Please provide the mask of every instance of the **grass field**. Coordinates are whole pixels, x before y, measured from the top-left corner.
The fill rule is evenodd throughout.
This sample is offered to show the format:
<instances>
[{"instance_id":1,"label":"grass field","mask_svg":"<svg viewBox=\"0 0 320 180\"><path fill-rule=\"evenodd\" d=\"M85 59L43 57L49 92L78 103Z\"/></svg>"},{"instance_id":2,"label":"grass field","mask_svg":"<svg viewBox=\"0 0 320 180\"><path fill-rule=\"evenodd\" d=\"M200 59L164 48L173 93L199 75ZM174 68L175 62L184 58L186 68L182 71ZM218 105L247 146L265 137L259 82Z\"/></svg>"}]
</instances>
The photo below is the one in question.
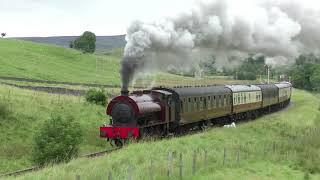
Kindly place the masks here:
<instances>
[{"instance_id":1,"label":"grass field","mask_svg":"<svg viewBox=\"0 0 320 180\"><path fill-rule=\"evenodd\" d=\"M112 54L105 56L85 54L78 51L61 47L18 40L0 39L0 64L1 62L0 71L0 76L22 77L43 80L48 80L72 82L94 83L109 84L119 84L119 58Z\"/></svg>"},{"instance_id":2,"label":"grass field","mask_svg":"<svg viewBox=\"0 0 320 180\"><path fill-rule=\"evenodd\" d=\"M120 86L119 64L122 52L122 51L118 49L110 51L106 53L84 54L78 51L61 47L24 41L8 39L0 39L0 64L0 76L16 77L52 81L78 83L94 83ZM147 87L151 85L156 86L196 85L219 84L249 83L253 81L236 81L231 78L221 77L216 76L210 77L197 78L187 77L165 73L150 73L139 76L133 83L133 85Z\"/></svg>"},{"instance_id":3,"label":"grass field","mask_svg":"<svg viewBox=\"0 0 320 180\"><path fill-rule=\"evenodd\" d=\"M167 179L167 169L172 165L168 161L168 152L174 152L173 154L171 179L179 179L179 154L182 153L183 162L182 173L185 179L302 179L320 179L320 143L319 139L320 131L320 123L319 100L313 95L307 92L299 90L294 90L293 97L293 103L288 109L263 117L251 122L238 124L236 128L224 129L226 128L218 128L210 129L205 132L183 137L151 142L142 142L130 145L121 150L100 158L93 159L79 158L67 164L55 165L42 170L18 177L18 179L75 179L77 174L83 179L107 179L108 172L112 172L113 179L125 179L132 174L133 179L150 179L150 174L157 179ZM193 167L194 156L195 158L195 166ZM205 157L205 151L208 151ZM193 155L196 151L196 157ZM195 171L193 175L193 168Z\"/></svg>"},{"instance_id":4,"label":"grass field","mask_svg":"<svg viewBox=\"0 0 320 180\"><path fill-rule=\"evenodd\" d=\"M75 175L80 175L82 179L106 179L109 171L113 173L114 179L126 179L128 175L127 171L130 166L132 176L136 179L150 179L150 171L156 179L167 179L168 153L173 152L173 165L172 179L178 179L179 153L183 154L183 175L189 179L320 179L320 132L319 95L315 95L295 89L293 100L293 105L286 110L263 117L253 122L241 124L234 129L215 128L194 135L160 141L134 143L117 152L104 157L93 159L79 158L67 164L56 165L18 178L23 179L75 179ZM72 115L79 121L84 132L84 140L80 147L81 154L105 149L110 147L107 143L98 138L98 127L108 120L104 113L105 107L88 104L81 97L58 95L19 89L0 84L0 174L6 172L31 166L31 152L33 141L33 135L38 126L53 114ZM121 50L106 52L99 52L93 55L83 54L77 51L60 47L15 40L0 39L0 76L22 77L33 79L66 82L108 84L120 86L119 63L121 56ZM236 81L229 77L204 77L200 79L164 73L142 75L135 80L132 85L148 87L153 86L167 86L254 83L251 81ZM72 89L87 90L88 86L61 84L53 84L6 80L0 81L18 85L60 87ZM120 88L106 88L106 93L115 94L119 93ZM192 170L195 150L197 155L195 159L195 171L193 175ZM152 160L153 166L149 167Z\"/></svg>"},{"instance_id":5,"label":"grass field","mask_svg":"<svg viewBox=\"0 0 320 180\"><path fill-rule=\"evenodd\" d=\"M107 143L98 138L99 134L98 127L103 123L108 121L104 113L105 109L104 107L90 104L84 102L83 98L79 97L60 95L56 95L26 90L17 89L7 86L0 86L0 143L0 174L6 172L20 169L32 165L30 160L31 150L33 142L33 135L36 131L35 130L43 121L49 118L51 114L72 115L78 121L79 121L84 132L84 141L81 145L81 154L102 150L109 147Z\"/></svg>"}]
</instances>

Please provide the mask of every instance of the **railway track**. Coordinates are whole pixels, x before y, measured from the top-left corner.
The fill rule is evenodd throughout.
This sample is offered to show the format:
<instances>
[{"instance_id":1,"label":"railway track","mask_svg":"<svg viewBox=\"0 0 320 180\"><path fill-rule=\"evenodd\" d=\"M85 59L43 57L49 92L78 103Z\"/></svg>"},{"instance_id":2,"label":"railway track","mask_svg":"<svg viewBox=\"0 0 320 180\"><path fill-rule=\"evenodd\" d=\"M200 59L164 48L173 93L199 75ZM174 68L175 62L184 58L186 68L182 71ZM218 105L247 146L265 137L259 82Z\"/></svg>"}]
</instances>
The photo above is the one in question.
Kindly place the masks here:
<instances>
[{"instance_id":1,"label":"railway track","mask_svg":"<svg viewBox=\"0 0 320 180\"><path fill-rule=\"evenodd\" d=\"M12 172L0 175L0 179L1 178L12 176L17 176L25 174L31 172L40 170L45 167L37 166L33 166L28 168L27 168ZM117 150L121 148L115 148L113 149L107 150L91 153L80 156L81 157L89 158L93 158L105 155L106 154L108 154Z\"/></svg>"}]
</instances>

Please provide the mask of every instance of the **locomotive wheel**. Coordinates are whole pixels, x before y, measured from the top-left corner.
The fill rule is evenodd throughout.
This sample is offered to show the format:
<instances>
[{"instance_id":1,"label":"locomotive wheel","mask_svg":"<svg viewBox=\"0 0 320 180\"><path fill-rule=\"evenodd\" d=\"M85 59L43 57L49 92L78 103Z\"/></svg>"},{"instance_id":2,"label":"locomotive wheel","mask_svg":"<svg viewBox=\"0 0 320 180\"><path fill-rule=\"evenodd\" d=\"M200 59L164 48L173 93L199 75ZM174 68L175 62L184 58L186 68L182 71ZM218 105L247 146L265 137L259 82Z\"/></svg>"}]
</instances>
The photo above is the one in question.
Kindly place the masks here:
<instances>
[{"instance_id":1,"label":"locomotive wheel","mask_svg":"<svg viewBox=\"0 0 320 180\"><path fill-rule=\"evenodd\" d=\"M122 147L123 145L123 143L121 139L116 139L115 138L114 143L117 147Z\"/></svg>"}]
</instances>

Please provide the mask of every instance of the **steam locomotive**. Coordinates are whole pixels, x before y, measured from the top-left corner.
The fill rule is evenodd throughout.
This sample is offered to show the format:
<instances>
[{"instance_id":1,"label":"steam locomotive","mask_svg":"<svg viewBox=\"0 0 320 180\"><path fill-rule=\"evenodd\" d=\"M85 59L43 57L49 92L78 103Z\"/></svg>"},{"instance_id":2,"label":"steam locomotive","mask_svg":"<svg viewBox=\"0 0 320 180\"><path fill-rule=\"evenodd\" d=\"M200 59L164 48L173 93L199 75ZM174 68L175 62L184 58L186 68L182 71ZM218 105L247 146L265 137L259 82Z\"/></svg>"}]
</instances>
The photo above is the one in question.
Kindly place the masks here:
<instances>
[{"instance_id":1,"label":"steam locomotive","mask_svg":"<svg viewBox=\"0 0 320 180\"><path fill-rule=\"evenodd\" d=\"M149 90L135 91L130 94L128 90L122 90L121 95L111 100L106 109L106 114L112 117L110 125L104 125L100 127L100 138L106 138L112 142L117 146L122 146L123 142L131 138L136 139L151 135L158 135L165 136L170 133L187 132L192 128L197 127L201 127L214 124L222 124L239 121L245 119L253 119L260 115L280 109L288 105L291 99L292 85L288 82L282 82L273 84L239 85L220 85L198 86L193 87L187 86L170 88L160 87L153 88Z\"/></svg>"}]
</instances>

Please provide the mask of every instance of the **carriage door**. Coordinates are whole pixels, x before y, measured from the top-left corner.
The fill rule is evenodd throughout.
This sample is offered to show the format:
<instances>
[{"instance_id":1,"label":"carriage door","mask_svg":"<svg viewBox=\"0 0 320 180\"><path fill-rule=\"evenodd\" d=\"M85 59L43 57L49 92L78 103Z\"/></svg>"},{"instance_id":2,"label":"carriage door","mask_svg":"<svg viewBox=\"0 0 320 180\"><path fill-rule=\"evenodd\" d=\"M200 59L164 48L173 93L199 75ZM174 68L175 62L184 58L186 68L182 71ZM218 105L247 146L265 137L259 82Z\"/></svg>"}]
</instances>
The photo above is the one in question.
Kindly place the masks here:
<instances>
[{"instance_id":1,"label":"carriage door","mask_svg":"<svg viewBox=\"0 0 320 180\"><path fill-rule=\"evenodd\" d=\"M175 120L175 103L172 99L172 97L173 96L169 95L167 97L168 108L169 106L168 111L169 109L169 120L170 122Z\"/></svg>"}]
</instances>

